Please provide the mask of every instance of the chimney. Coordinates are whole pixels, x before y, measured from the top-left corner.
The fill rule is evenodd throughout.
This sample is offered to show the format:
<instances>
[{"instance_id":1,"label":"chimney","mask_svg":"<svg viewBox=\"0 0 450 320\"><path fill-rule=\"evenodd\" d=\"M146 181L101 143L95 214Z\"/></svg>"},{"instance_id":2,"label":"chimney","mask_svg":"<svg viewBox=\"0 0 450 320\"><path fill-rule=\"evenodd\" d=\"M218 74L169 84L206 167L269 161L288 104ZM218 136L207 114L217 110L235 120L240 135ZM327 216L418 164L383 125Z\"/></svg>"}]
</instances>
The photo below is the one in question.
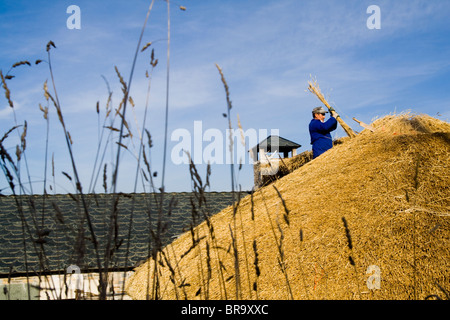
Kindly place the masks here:
<instances>
[{"instance_id":1,"label":"chimney","mask_svg":"<svg viewBox=\"0 0 450 320\"><path fill-rule=\"evenodd\" d=\"M302 146L285 138L277 136L271 135L249 150L254 164L254 185L256 190L267 183L267 181L271 181L270 177L272 177L277 174L279 166L280 159L293 157L297 155L297 149Z\"/></svg>"}]
</instances>

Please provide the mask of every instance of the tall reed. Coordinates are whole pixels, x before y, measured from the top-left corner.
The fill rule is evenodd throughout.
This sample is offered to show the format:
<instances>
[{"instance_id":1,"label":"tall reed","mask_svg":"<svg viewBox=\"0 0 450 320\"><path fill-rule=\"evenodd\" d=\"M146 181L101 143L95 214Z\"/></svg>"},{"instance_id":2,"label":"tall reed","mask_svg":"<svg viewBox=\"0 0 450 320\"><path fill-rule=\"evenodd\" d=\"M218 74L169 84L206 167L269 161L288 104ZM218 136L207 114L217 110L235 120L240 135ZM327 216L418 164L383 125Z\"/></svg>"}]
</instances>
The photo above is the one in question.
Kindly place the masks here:
<instances>
[{"instance_id":1,"label":"tall reed","mask_svg":"<svg viewBox=\"0 0 450 320\"><path fill-rule=\"evenodd\" d=\"M48 104L52 103L55 108L57 116L62 127L72 169L72 173L62 172L73 183L77 194L68 194L82 207L83 217L79 223L78 241L75 246L79 253L78 260L82 259L85 245L84 221L88 223L89 237L94 247L100 281L99 285L100 299L106 299L108 294L108 274L113 257L123 239L117 239L118 230L119 200L118 196L112 199L109 214L109 228L102 259L100 253L101 245L98 240L98 230L94 230L91 219L90 203L83 190L73 152L72 146L73 142L63 115L63 110L58 96L51 58L51 51L57 48L53 41L49 41L46 46L47 61L37 60L36 65L45 62L48 66L53 91L51 92L46 81L44 85L44 95ZM37 219L37 213L33 211L31 216L37 235L36 240L25 216L22 198L16 197L16 191L21 190L19 195L29 193L26 189L20 174L20 159L26 159L26 134L27 122L22 126L16 125L4 135L0 144L1 158L1 167L16 201L16 205L22 222L25 266L28 275L28 264L27 260L29 249L26 238L31 238L37 255L40 259L41 270L48 270L48 261L45 250L48 233L44 227L44 218L46 214L47 176L49 145L49 128L48 107L39 106L47 123L47 134L45 142L43 191L41 219ZM141 43L148 19L154 3L152 0L149 6L141 32L132 64L129 80L125 82L116 67L117 75L122 85L123 99L116 112L112 113L111 100L112 93L108 87L109 96L106 106L106 114L102 128L99 132L99 141L88 193L93 193L99 176L103 171L103 187L105 192L116 194L121 151L127 146L122 142L127 135L132 137L129 125L126 119L127 103L135 105L130 95L130 90L138 54L141 48ZM112 172L112 178L109 189L107 183L107 166L104 159L110 138L114 132L119 132L117 144L116 159ZM145 173L140 166L142 156L148 170L148 176L152 179L149 162L143 150L144 135L140 134L140 139L135 180L135 191L138 178L144 179ZM18 132L21 143L16 149L17 165L3 144L13 130ZM6 98L11 108L15 108L7 82L15 77L8 73L5 77L0 69L1 79ZM125 259L125 270L127 265L133 215L131 213L128 228L128 235ZM52 203L58 221L63 225L64 221L62 213L56 203ZM155 232L156 236L156 244L162 235L162 227L161 218L159 216L157 225L159 229ZM55 191L54 154L52 156L52 170L53 184L49 187ZM32 66L28 61L22 61L13 65L11 69L25 65ZM113 126L114 120L118 115L121 125L118 130ZM154 68L157 63L152 49L150 65ZM105 129L109 130L107 143L103 144ZM150 80L145 111L146 117L150 88ZM28 201L31 209L35 208L31 196ZM148 132L144 117L142 129ZM100 117L99 101L97 102L96 111ZM31 195L33 193L31 180L28 174ZM164 201L161 197L160 206L162 207ZM160 190L164 191L164 181ZM134 202L130 211L134 212ZM112 124L106 125L110 118ZM171 3L167 1L169 10ZM22 127L22 133L17 130ZM167 84L169 72L168 68L167 75ZM170 29L170 15L168 21ZM150 187L154 189L152 182ZM111 113L114 118L109 117Z\"/></svg>"}]
</instances>

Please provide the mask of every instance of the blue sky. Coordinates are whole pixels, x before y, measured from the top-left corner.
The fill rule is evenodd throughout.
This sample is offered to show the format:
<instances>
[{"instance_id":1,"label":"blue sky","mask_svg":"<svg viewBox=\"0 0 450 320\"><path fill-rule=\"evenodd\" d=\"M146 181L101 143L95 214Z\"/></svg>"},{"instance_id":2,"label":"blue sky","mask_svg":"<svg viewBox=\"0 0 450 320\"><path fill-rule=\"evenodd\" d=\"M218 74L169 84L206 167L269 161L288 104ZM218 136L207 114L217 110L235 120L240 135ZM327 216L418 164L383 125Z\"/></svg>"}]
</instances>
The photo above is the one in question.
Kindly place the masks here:
<instances>
[{"instance_id":1,"label":"blue sky","mask_svg":"<svg viewBox=\"0 0 450 320\"><path fill-rule=\"evenodd\" d=\"M244 130L277 130L281 136L303 145L297 152L310 150L308 127L312 108L321 104L306 88L311 75L316 78L324 94L346 122L355 130L361 130L352 117L368 123L387 114L408 111L427 114L449 122L450 115L450 25L450 1L377 1L229 0L171 1L170 20L171 24L168 140L165 185L166 191L190 191L192 186L187 165L174 163L170 153L181 141L171 141L171 134L181 129L191 133L192 145L199 142L203 150L212 143L195 134L194 122L202 121L202 134L209 129L222 132L226 140L227 120L221 115L226 112L225 92L215 63L221 67L229 86L232 103L231 117L233 128L237 129L238 114ZM0 98L0 120L1 136L13 126L28 122L26 155L32 186L26 185L26 192L42 193L45 162L46 124L38 105L47 106L42 87L46 79L53 94L47 63L33 64L36 59L47 60L46 45L52 39L57 48L51 50L51 60L58 94L67 128L72 138L75 161L84 190L88 190L94 169L94 161L100 138L108 95L107 81L112 92L112 107L117 108L123 96L114 67L119 69L124 79L128 81L140 33L151 1L81 1L10 1L0 0L0 68L5 76L15 62L28 60L33 66L22 65L9 71L15 77L7 82L15 108L13 113L2 90ZM146 125L152 136L151 165L158 175L154 178L156 187L161 185L166 97L167 53L167 2L155 0L141 45L151 41L153 46L138 55L130 92L135 104L134 109L128 105L126 117L135 139L124 140L129 149L121 152L117 191L133 192L136 168L137 137L143 121L149 80L145 76L146 69L150 72L150 54L152 47L159 62L151 74L151 85ZM61 126L53 105L49 104L49 143L47 169L47 191L59 193L75 192L73 184L61 172L73 173ZM226 164L212 164L211 191L231 191L230 166ZM244 159L242 169L236 168L237 183L246 191L254 185L251 159ZM367 20L371 15L366 12L370 4L379 6L381 14L381 29L368 29ZM109 186L117 149L117 133L105 154ZM65 11L71 4L80 7L80 29L68 29L66 22L71 15ZM19 140L18 133L14 133L3 143L13 155ZM24 158L19 162L22 181L28 181ZM1 193L8 194L8 185L3 174L0 180ZM102 192L102 171L94 191ZM51 156L54 156L55 186L51 174ZM198 164L199 173L205 178L206 165ZM340 128L332 136L336 138L346 135ZM144 190L140 179L136 191ZM100 118L96 112L97 100L100 106Z\"/></svg>"}]
</instances>

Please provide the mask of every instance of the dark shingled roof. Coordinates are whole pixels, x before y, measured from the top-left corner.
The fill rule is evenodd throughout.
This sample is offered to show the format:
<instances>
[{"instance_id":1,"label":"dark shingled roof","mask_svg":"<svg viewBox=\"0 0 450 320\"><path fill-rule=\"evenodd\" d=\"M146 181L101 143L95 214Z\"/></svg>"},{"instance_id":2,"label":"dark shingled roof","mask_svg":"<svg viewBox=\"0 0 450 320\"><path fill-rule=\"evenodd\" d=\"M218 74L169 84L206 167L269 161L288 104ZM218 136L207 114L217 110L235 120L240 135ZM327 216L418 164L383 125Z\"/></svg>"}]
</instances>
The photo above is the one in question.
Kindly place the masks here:
<instances>
[{"instance_id":1,"label":"dark shingled roof","mask_svg":"<svg viewBox=\"0 0 450 320\"><path fill-rule=\"evenodd\" d=\"M112 240L108 251L113 254L109 266L119 269L132 267L149 256L149 248L155 248L155 241L151 234L157 234L158 209L157 202L162 194L120 194L116 196L109 194L85 195L89 215L90 225L87 220L83 204L78 195L56 195L13 196L0 197L0 276L4 277L11 274L64 271L72 264L79 266L84 271L98 269L98 263L92 234L90 230L91 225L98 244L98 254L101 268L104 268L105 255L109 234ZM190 229L191 224L196 225L204 220L204 212L211 215L219 212L233 203L233 195L229 192L209 192L205 194L206 204L202 203L200 208L194 193L166 193L160 221L163 228L161 238L161 246L166 246L177 236ZM193 203L198 211L195 221L193 219Z\"/></svg>"},{"instance_id":2,"label":"dark shingled roof","mask_svg":"<svg viewBox=\"0 0 450 320\"><path fill-rule=\"evenodd\" d=\"M251 149L252 150L258 152L260 148L267 149L268 152L272 152L272 148L271 144L273 138L275 142L277 143L276 148L279 152L290 151L297 148L301 147L301 145L284 138L279 136L271 135L265 139Z\"/></svg>"}]
</instances>

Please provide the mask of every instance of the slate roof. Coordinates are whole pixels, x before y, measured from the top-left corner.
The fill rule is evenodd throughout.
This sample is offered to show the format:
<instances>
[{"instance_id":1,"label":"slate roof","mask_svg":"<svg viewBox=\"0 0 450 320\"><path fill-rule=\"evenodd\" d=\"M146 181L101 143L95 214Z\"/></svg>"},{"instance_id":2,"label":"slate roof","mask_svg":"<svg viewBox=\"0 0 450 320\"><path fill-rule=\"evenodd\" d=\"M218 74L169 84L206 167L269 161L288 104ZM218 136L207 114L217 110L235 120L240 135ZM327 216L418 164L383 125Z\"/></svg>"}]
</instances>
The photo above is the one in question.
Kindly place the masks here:
<instances>
[{"instance_id":1,"label":"slate roof","mask_svg":"<svg viewBox=\"0 0 450 320\"><path fill-rule=\"evenodd\" d=\"M301 145L284 138L279 136L273 135L274 136L271 135L265 139L251 149L252 150L258 152L260 148L267 149L268 152L271 152L271 145L272 139L276 139L278 145L276 146L276 150L281 151L279 152L290 151L301 147Z\"/></svg>"},{"instance_id":2,"label":"slate roof","mask_svg":"<svg viewBox=\"0 0 450 320\"><path fill-rule=\"evenodd\" d=\"M108 247L108 235L111 235L109 251L113 253L109 266L114 269L132 267L149 256L150 249L155 248L155 239L150 233L157 234L157 221L161 221L161 235L160 240L163 247L170 243L174 238L204 220L203 212L193 215L193 203L198 210L211 215L219 212L233 203L233 195L229 192L210 192L205 194L206 202L200 205L193 193L165 193L161 219L158 218L160 194L124 194L114 195L110 194L84 195L90 223L86 217L83 203L78 195L56 195L13 196L0 197L0 278L13 274L64 271L72 264L79 266L82 271L98 269L100 260L100 267L104 269L105 253ZM97 243L98 259L95 248L90 226L92 226Z\"/></svg>"}]
</instances>

